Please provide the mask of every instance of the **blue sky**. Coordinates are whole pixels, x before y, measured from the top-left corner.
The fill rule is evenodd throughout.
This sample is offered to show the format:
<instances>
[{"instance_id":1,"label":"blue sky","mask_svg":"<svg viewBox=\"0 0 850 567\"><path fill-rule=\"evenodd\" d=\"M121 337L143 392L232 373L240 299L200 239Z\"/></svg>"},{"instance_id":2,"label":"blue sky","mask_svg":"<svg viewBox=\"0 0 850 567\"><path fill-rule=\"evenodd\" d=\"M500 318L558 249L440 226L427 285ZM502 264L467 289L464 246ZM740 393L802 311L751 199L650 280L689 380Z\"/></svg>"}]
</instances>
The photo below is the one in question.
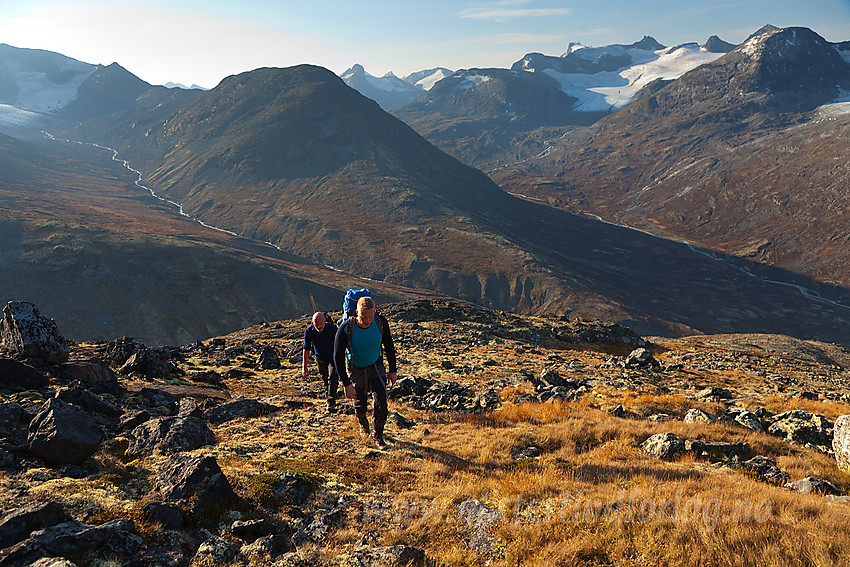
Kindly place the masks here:
<instances>
[{"instance_id":1,"label":"blue sky","mask_svg":"<svg viewBox=\"0 0 850 567\"><path fill-rule=\"evenodd\" d=\"M666 46L689 42L703 43L711 34L736 44L765 24L809 27L830 41L850 41L850 0L637 1L633 0L600 1L500 0L493 1L399 0L327 0L316 3L284 0L108 0L0 0L0 42L19 47L47 49L96 65L117 62L149 83L162 84L169 81L213 87L225 76L265 66L285 67L302 63L318 64L339 74L357 62L378 77L391 70L399 77L427 68L508 67L530 51L560 56L572 41L591 46L634 42L649 34Z\"/></svg>"}]
</instances>

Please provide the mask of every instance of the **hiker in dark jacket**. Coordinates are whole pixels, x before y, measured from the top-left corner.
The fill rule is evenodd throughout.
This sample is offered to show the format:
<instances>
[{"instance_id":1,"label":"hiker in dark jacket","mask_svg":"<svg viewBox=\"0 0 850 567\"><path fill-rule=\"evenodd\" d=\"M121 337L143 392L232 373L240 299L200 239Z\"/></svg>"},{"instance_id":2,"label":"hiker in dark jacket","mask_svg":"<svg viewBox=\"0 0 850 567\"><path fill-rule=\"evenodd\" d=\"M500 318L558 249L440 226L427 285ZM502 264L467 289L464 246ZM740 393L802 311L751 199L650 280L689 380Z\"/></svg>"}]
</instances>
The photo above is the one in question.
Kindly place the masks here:
<instances>
[{"instance_id":1,"label":"hiker in dark jacket","mask_svg":"<svg viewBox=\"0 0 850 567\"><path fill-rule=\"evenodd\" d=\"M388 415L387 392L387 378L394 386L397 378L396 353L386 318L376 313L375 304L371 297L363 297L358 300L356 316L348 319L340 327L336 334L334 349L334 360L344 387L346 397L354 400L355 413L359 422L362 436L369 435L369 423L366 415L368 402L367 394L371 392L373 400L373 429L372 436L377 446L382 449L386 447L384 439L384 428ZM387 359L389 374L385 370L382 357L382 347ZM346 348L350 353L350 359L346 368Z\"/></svg>"},{"instance_id":2,"label":"hiker in dark jacket","mask_svg":"<svg viewBox=\"0 0 850 567\"><path fill-rule=\"evenodd\" d=\"M320 312L316 312L313 316L311 325L306 328L304 334L302 375L305 379L309 376L308 363L311 353L315 354L318 367L323 382L328 411L334 411L338 385L338 373L333 362L334 352L334 344L337 327Z\"/></svg>"}]
</instances>

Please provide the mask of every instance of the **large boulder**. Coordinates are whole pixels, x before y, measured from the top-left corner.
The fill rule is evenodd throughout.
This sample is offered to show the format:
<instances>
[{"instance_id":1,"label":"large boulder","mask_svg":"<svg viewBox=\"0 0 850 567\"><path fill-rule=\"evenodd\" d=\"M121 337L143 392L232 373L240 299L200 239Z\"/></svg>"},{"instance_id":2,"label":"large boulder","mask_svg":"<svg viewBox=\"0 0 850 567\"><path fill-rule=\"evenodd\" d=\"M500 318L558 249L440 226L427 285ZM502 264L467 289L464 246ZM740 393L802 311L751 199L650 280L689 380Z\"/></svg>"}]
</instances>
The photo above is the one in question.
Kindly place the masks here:
<instances>
[{"instance_id":1,"label":"large boulder","mask_svg":"<svg viewBox=\"0 0 850 567\"><path fill-rule=\"evenodd\" d=\"M426 554L422 549L401 545L396 545L385 547L365 547L337 557L334 562L339 565L355 565L365 567L418 567L427 565Z\"/></svg>"},{"instance_id":2,"label":"large boulder","mask_svg":"<svg viewBox=\"0 0 850 567\"><path fill-rule=\"evenodd\" d=\"M280 357L275 348L267 345L262 350L256 362L256 368L266 370L281 368Z\"/></svg>"},{"instance_id":3,"label":"large boulder","mask_svg":"<svg viewBox=\"0 0 850 567\"><path fill-rule=\"evenodd\" d=\"M213 520L234 498L232 487L214 457L180 453L170 457L159 467L156 477L156 485L165 501L186 503L196 520Z\"/></svg>"},{"instance_id":4,"label":"large boulder","mask_svg":"<svg viewBox=\"0 0 850 567\"><path fill-rule=\"evenodd\" d=\"M216 440L214 435L205 422L195 417L165 417L147 421L133 429L129 434L130 442L126 454L131 457L140 457L155 454L169 454L194 450L204 446L214 444Z\"/></svg>"},{"instance_id":5,"label":"large boulder","mask_svg":"<svg viewBox=\"0 0 850 567\"><path fill-rule=\"evenodd\" d=\"M103 437L103 432L88 413L59 399L54 398L47 401L29 424L27 441L31 452L51 465L78 464L93 454L98 448Z\"/></svg>"},{"instance_id":6,"label":"large boulder","mask_svg":"<svg viewBox=\"0 0 850 567\"><path fill-rule=\"evenodd\" d=\"M850 415L842 415L836 421L834 425L832 446L838 466L846 472L850 472Z\"/></svg>"},{"instance_id":7,"label":"large boulder","mask_svg":"<svg viewBox=\"0 0 850 567\"><path fill-rule=\"evenodd\" d=\"M779 468L774 460L760 455L758 455L741 464L743 469L762 481L781 486L785 485L790 480L790 476Z\"/></svg>"},{"instance_id":8,"label":"large boulder","mask_svg":"<svg viewBox=\"0 0 850 567\"><path fill-rule=\"evenodd\" d=\"M38 390L46 387L50 384L48 378L31 366L10 358L0 357L0 391L15 393L30 390Z\"/></svg>"},{"instance_id":9,"label":"large boulder","mask_svg":"<svg viewBox=\"0 0 850 567\"><path fill-rule=\"evenodd\" d=\"M5 350L15 357L25 359L32 358L51 364L57 364L67 361L69 357L69 349L66 341L59 331L57 325L53 320L41 315L38 309L33 303L21 301L11 301L3 308L2 317L0 321L0 336Z\"/></svg>"},{"instance_id":10,"label":"large boulder","mask_svg":"<svg viewBox=\"0 0 850 567\"><path fill-rule=\"evenodd\" d=\"M132 354L126 362L120 367L119 372L126 375L136 375L146 379L165 379L169 378L174 370L173 364L170 361L170 354L163 349L141 348Z\"/></svg>"},{"instance_id":11,"label":"large boulder","mask_svg":"<svg viewBox=\"0 0 850 567\"><path fill-rule=\"evenodd\" d=\"M622 365L627 368L660 368L660 364L654 357L650 351L644 348L639 348L632 351L625 359Z\"/></svg>"},{"instance_id":12,"label":"large boulder","mask_svg":"<svg viewBox=\"0 0 850 567\"><path fill-rule=\"evenodd\" d=\"M0 403L0 438L5 438L26 428L32 417L22 406L16 403L9 402L7 403Z\"/></svg>"},{"instance_id":13,"label":"large boulder","mask_svg":"<svg viewBox=\"0 0 850 567\"><path fill-rule=\"evenodd\" d=\"M138 539L132 535L135 530L135 526L132 520L125 518L111 521L97 526L83 524L77 521L68 521L31 532L28 539L0 552L0 565L31 565L40 559L52 556L62 557L79 561L85 560L87 564L97 564L107 559L114 563L117 558L119 564L145 564L143 554L144 548Z\"/></svg>"},{"instance_id":14,"label":"large boulder","mask_svg":"<svg viewBox=\"0 0 850 567\"><path fill-rule=\"evenodd\" d=\"M828 481L815 477L807 477L800 480L786 483L785 488L801 493L806 494L816 493L836 496L841 495L840 491L835 485Z\"/></svg>"}]
</instances>

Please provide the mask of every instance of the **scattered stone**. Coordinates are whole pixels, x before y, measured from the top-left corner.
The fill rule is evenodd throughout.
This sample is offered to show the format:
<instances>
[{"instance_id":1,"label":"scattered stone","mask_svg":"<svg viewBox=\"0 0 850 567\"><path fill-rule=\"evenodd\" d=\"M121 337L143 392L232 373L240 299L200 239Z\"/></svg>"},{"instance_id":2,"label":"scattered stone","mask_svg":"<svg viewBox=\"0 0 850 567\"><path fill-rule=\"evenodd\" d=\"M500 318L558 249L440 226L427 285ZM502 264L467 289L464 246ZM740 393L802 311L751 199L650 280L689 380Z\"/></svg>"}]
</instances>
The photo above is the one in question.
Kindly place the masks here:
<instances>
[{"instance_id":1,"label":"scattered stone","mask_svg":"<svg viewBox=\"0 0 850 567\"><path fill-rule=\"evenodd\" d=\"M618 405L608 410L608 414L614 417L619 418L623 418L626 416L624 408L622 404L618 404Z\"/></svg>"},{"instance_id":2,"label":"scattered stone","mask_svg":"<svg viewBox=\"0 0 850 567\"><path fill-rule=\"evenodd\" d=\"M512 453L512 459L516 461L538 457L542 455L542 451L538 447L534 446L528 446L530 447L523 448L516 450Z\"/></svg>"},{"instance_id":3,"label":"scattered stone","mask_svg":"<svg viewBox=\"0 0 850 567\"><path fill-rule=\"evenodd\" d=\"M16 358L27 359L33 359L50 364L57 364L67 361L69 357L69 349L66 341L59 331L55 321L41 315L38 309L33 303L21 301L10 301L3 309L0 321L0 340L2 340L4 350Z\"/></svg>"},{"instance_id":4,"label":"scattered stone","mask_svg":"<svg viewBox=\"0 0 850 567\"><path fill-rule=\"evenodd\" d=\"M54 398L45 403L29 424L27 442L31 452L51 465L78 464L93 454L98 448L103 437L103 433L88 413L76 407Z\"/></svg>"},{"instance_id":5,"label":"scattered stone","mask_svg":"<svg viewBox=\"0 0 850 567\"><path fill-rule=\"evenodd\" d=\"M734 419L734 422L739 424L748 429L758 432L763 432L763 427L761 422L755 413L746 411L737 414Z\"/></svg>"},{"instance_id":6,"label":"scattered stone","mask_svg":"<svg viewBox=\"0 0 850 567\"><path fill-rule=\"evenodd\" d=\"M320 519L316 519L305 528L297 531L291 538L292 544L297 550L308 545L312 545L319 544L327 538L328 532L328 526L323 523Z\"/></svg>"},{"instance_id":7,"label":"scattered stone","mask_svg":"<svg viewBox=\"0 0 850 567\"><path fill-rule=\"evenodd\" d=\"M239 418L252 418L277 412L279 407L259 401L255 399L244 399L221 404L208 410L204 413L204 417L213 425L219 425L228 421Z\"/></svg>"},{"instance_id":8,"label":"scattered stone","mask_svg":"<svg viewBox=\"0 0 850 567\"><path fill-rule=\"evenodd\" d=\"M390 418L395 425L400 429L409 429L415 426L415 422L407 418L399 412L393 412L390 416Z\"/></svg>"},{"instance_id":9,"label":"scattered stone","mask_svg":"<svg viewBox=\"0 0 850 567\"><path fill-rule=\"evenodd\" d=\"M109 394L117 397L122 393L117 374L104 361L97 359L88 359L90 360L70 361L60 365L57 369L57 375L63 381L74 384L98 394Z\"/></svg>"},{"instance_id":10,"label":"scattered stone","mask_svg":"<svg viewBox=\"0 0 850 567\"><path fill-rule=\"evenodd\" d=\"M771 484L783 485L790 480L789 475L778 468L774 460L763 456L759 455L741 464L743 469L755 475L760 479Z\"/></svg>"},{"instance_id":11,"label":"scattered stone","mask_svg":"<svg viewBox=\"0 0 850 567\"><path fill-rule=\"evenodd\" d=\"M72 404L82 409L91 414L98 414L113 419L122 415L122 411L103 398L81 387L60 389L56 392L55 397L67 403Z\"/></svg>"},{"instance_id":12,"label":"scattered stone","mask_svg":"<svg viewBox=\"0 0 850 567\"><path fill-rule=\"evenodd\" d=\"M40 503L10 511L0 519L0 549L7 548L24 540L35 530L41 529L67 521L68 517L64 507L55 501L54 502Z\"/></svg>"},{"instance_id":13,"label":"scattered stone","mask_svg":"<svg viewBox=\"0 0 850 567\"><path fill-rule=\"evenodd\" d=\"M47 377L43 375L33 367L13 359L0 357L0 390L12 393L45 388L49 385L49 381Z\"/></svg>"},{"instance_id":14,"label":"scattered stone","mask_svg":"<svg viewBox=\"0 0 850 567\"><path fill-rule=\"evenodd\" d=\"M136 564L144 559L140 557L144 549L139 540L131 534L136 530L132 520L124 518L108 522L98 526L87 525L76 521L68 521L33 531L28 539L4 551L0 564L30 564L40 559L52 556L59 556L68 559L85 559L88 565L96 558L116 560L121 564L131 560Z\"/></svg>"},{"instance_id":15,"label":"scattered stone","mask_svg":"<svg viewBox=\"0 0 850 567\"><path fill-rule=\"evenodd\" d=\"M718 420L714 416L697 408L693 408L688 411L684 417L684 423L714 423Z\"/></svg>"},{"instance_id":16,"label":"scattered stone","mask_svg":"<svg viewBox=\"0 0 850 567\"><path fill-rule=\"evenodd\" d=\"M660 433L651 436L640 445L643 450L659 459L669 460L684 452L685 448L684 441L676 435L672 433Z\"/></svg>"},{"instance_id":17,"label":"scattered stone","mask_svg":"<svg viewBox=\"0 0 850 567\"><path fill-rule=\"evenodd\" d=\"M125 336L109 342L106 348L106 358L118 366L124 365L131 356L144 347L144 345L136 342L130 337Z\"/></svg>"},{"instance_id":18,"label":"scattered stone","mask_svg":"<svg viewBox=\"0 0 850 567\"><path fill-rule=\"evenodd\" d=\"M211 520L233 500L234 494L230 484L214 457L179 453L170 457L159 467L156 477L156 485L166 502L183 502L189 505L190 509L196 520Z\"/></svg>"},{"instance_id":19,"label":"scattered stone","mask_svg":"<svg viewBox=\"0 0 850 567\"><path fill-rule=\"evenodd\" d=\"M181 508L175 504L155 502L150 502L143 506L141 511L145 519L149 522L158 524L167 529L177 530L184 524L183 512Z\"/></svg>"},{"instance_id":20,"label":"scattered stone","mask_svg":"<svg viewBox=\"0 0 850 567\"><path fill-rule=\"evenodd\" d=\"M255 364L256 369L266 370L277 369L281 368L280 358L275 348L268 345L264 347Z\"/></svg>"},{"instance_id":21,"label":"scattered stone","mask_svg":"<svg viewBox=\"0 0 850 567\"><path fill-rule=\"evenodd\" d=\"M799 492L804 494L815 493L830 495L841 495L840 490L834 485L828 481L814 477L808 477L800 480L786 483L785 488Z\"/></svg>"},{"instance_id":22,"label":"scattered stone","mask_svg":"<svg viewBox=\"0 0 850 567\"><path fill-rule=\"evenodd\" d=\"M151 414L145 410L133 410L124 413L118 422L118 426L119 430L124 431L135 429L135 428L151 419Z\"/></svg>"},{"instance_id":23,"label":"scattered stone","mask_svg":"<svg viewBox=\"0 0 850 567\"><path fill-rule=\"evenodd\" d=\"M178 407L177 401L172 394L163 390L152 388L143 388L136 393L144 400L145 405L152 409L160 409L162 414L169 415L174 415Z\"/></svg>"},{"instance_id":24,"label":"scattered stone","mask_svg":"<svg viewBox=\"0 0 850 567\"><path fill-rule=\"evenodd\" d=\"M262 564L262 558L267 557L276 557L286 552L291 549L291 539L282 534L272 534L255 539L252 543L242 546L241 553L249 560L249 564ZM290 565L290 563L285 563L285 565ZM291 564L296 566L296 562ZM280 565L278 562L274 565ZM299 565L304 565L301 563L297 563Z\"/></svg>"},{"instance_id":25,"label":"scattered stone","mask_svg":"<svg viewBox=\"0 0 850 567\"><path fill-rule=\"evenodd\" d=\"M716 442L712 442L699 440L685 440L683 449L687 452L691 452L698 458L707 460L713 463L721 462L724 463L740 463L751 456L752 452L748 444L744 443Z\"/></svg>"},{"instance_id":26,"label":"scattered stone","mask_svg":"<svg viewBox=\"0 0 850 567\"><path fill-rule=\"evenodd\" d=\"M191 563L192 565L207 566L215 566L229 564L237 555L239 548L233 544L219 537L213 536L201 543Z\"/></svg>"},{"instance_id":27,"label":"scattered stone","mask_svg":"<svg viewBox=\"0 0 850 567\"><path fill-rule=\"evenodd\" d=\"M673 416L669 414L663 413L659 413L651 415L647 418L649 421L660 422L664 422L672 420Z\"/></svg>"},{"instance_id":28,"label":"scattered stone","mask_svg":"<svg viewBox=\"0 0 850 567\"><path fill-rule=\"evenodd\" d=\"M660 363L655 359L650 351L644 348L639 348L632 351L625 359L622 365L627 368L638 368L642 369L647 368L660 368Z\"/></svg>"},{"instance_id":29,"label":"scattered stone","mask_svg":"<svg viewBox=\"0 0 850 567\"><path fill-rule=\"evenodd\" d=\"M718 401L731 399L733 395L729 389L716 387L709 387L700 391L696 394L696 398L705 401Z\"/></svg>"},{"instance_id":30,"label":"scattered stone","mask_svg":"<svg viewBox=\"0 0 850 567\"><path fill-rule=\"evenodd\" d=\"M445 359L441 361L441 368L448 370L455 368L455 365L449 360Z\"/></svg>"},{"instance_id":31,"label":"scattered stone","mask_svg":"<svg viewBox=\"0 0 850 567\"><path fill-rule=\"evenodd\" d=\"M204 421L193 417L165 417L151 420L141 424L129 433L130 443L126 453L130 457L136 458L156 454L168 455L179 452L191 451L216 442L215 436Z\"/></svg>"},{"instance_id":32,"label":"scattered stone","mask_svg":"<svg viewBox=\"0 0 850 567\"><path fill-rule=\"evenodd\" d=\"M256 519L258 520L236 521L231 525L231 533L244 541L251 542L261 537L267 536L276 532L276 527L271 523L264 519Z\"/></svg>"},{"instance_id":33,"label":"scattered stone","mask_svg":"<svg viewBox=\"0 0 850 567\"><path fill-rule=\"evenodd\" d=\"M20 404L8 402L10 403L0 403L0 438L5 438L25 428L32 419L32 415L27 412Z\"/></svg>"},{"instance_id":34,"label":"scattered stone","mask_svg":"<svg viewBox=\"0 0 850 567\"><path fill-rule=\"evenodd\" d=\"M172 374L176 370L169 359L169 353L163 349L141 348L132 354L128 360L120 367L119 372L126 375L137 375L145 379L151 380L158 379L168 379Z\"/></svg>"},{"instance_id":35,"label":"scattered stone","mask_svg":"<svg viewBox=\"0 0 850 567\"><path fill-rule=\"evenodd\" d=\"M361 567L424 567L426 563L426 556L424 551L418 548L400 545L385 547L368 547L356 550L335 558L333 564L342 565L349 565Z\"/></svg>"},{"instance_id":36,"label":"scattered stone","mask_svg":"<svg viewBox=\"0 0 850 567\"><path fill-rule=\"evenodd\" d=\"M575 319L569 321L569 325L563 325L552 329L553 335L559 340L572 343L598 342L612 344L626 344L638 346L642 346L646 344L645 340L628 328L620 324L595 321L586 321Z\"/></svg>"},{"instance_id":37,"label":"scattered stone","mask_svg":"<svg viewBox=\"0 0 850 567\"><path fill-rule=\"evenodd\" d=\"M483 502L476 500L466 500L458 505L458 514L461 521L469 533L468 545L470 549L482 555L486 555L492 552L496 541L489 534L489 526L503 518L502 514L499 510L490 508Z\"/></svg>"},{"instance_id":38,"label":"scattered stone","mask_svg":"<svg viewBox=\"0 0 850 567\"><path fill-rule=\"evenodd\" d=\"M306 501L314 491L314 487L311 483L307 482L301 474L292 471L281 474L281 480L275 490L282 498L286 502L294 504L300 504Z\"/></svg>"}]
</instances>

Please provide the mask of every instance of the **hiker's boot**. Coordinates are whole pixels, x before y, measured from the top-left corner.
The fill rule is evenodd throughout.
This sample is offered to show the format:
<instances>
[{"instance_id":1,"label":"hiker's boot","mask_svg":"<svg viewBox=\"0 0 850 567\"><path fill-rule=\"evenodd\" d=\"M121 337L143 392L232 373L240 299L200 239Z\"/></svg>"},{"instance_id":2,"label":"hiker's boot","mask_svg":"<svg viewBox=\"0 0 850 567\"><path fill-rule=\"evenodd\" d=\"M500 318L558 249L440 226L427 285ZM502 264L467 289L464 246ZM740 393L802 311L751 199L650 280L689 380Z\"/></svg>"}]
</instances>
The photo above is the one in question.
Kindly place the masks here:
<instances>
[{"instance_id":1,"label":"hiker's boot","mask_svg":"<svg viewBox=\"0 0 850 567\"><path fill-rule=\"evenodd\" d=\"M387 445L382 435L380 436L376 435L372 437L375 443L375 444L378 448L382 450L386 450L387 449Z\"/></svg>"},{"instance_id":2,"label":"hiker's boot","mask_svg":"<svg viewBox=\"0 0 850 567\"><path fill-rule=\"evenodd\" d=\"M361 436L366 438L370 437L370 427L368 421L363 420L365 421L359 421L359 426L360 434Z\"/></svg>"},{"instance_id":3,"label":"hiker's boot","mask_svg":"<svg viewBox=\"0 0 850 567\"><path fill-rule=\"evenodd\" d=\"M331 399L328 399L326 403L326 409L328 413L334 413L336 410L336 405L335 400Z\"/></svg>"}]
</instances>

